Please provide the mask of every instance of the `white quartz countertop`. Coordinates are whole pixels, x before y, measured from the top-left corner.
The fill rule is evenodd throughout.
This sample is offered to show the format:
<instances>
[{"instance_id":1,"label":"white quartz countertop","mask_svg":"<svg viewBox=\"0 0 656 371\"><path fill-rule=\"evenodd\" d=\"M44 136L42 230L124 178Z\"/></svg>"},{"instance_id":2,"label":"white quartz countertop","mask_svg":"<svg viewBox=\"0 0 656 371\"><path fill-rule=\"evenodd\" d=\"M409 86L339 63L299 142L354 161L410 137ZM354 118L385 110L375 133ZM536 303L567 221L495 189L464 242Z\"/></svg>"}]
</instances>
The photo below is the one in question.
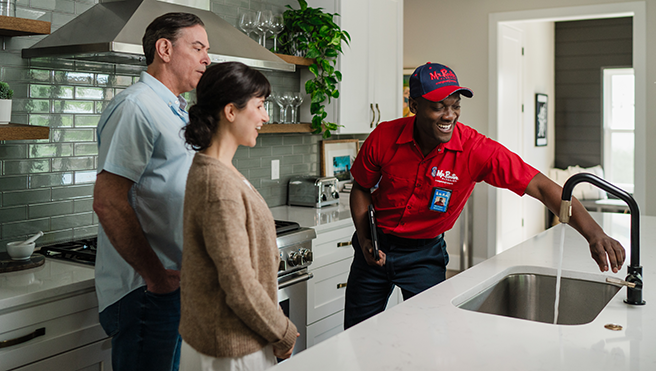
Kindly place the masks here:
<instances>
[{"instance_id":1,"label":"white quartz countertop","mask_svg":"<svg viewBox=\"0 0 656 371\"><path fill-rule=\"evenodd\" d=\"M557 275L561 231L565 229L563 276L602 282L609 276L626 278L626 264L618 274L600 272L590 255L587 243L571 226L560 225L479 264L393 308L315 346L276 366L275 370L501 370L656 370L656 287L650 279L656 276L656 217L641 216L641 262L645 286L643 298L648 303L643 306L631 306L624 303L627 288L622 288L593 321L582 325L556 325L481 313L460 309L455 306L509 273L529 272ZM630 215L593 213L607 233L617 239L629 250L629 235ZM603 326L610 323L622 325L622 331L610 331ZM627 253L627 265L631 257Z\"/></svg>"},{"instance_id":2,"label":"white quartz countertop","mask_svg":"<svg viewBox=\"0 0 656 371\"><path fill-rule=\"evenodd\" d=\"M303 227L315 228L318 233L327 229L335 229L352 223L349 205L349 193L340 193L340 201L338 205L324 207L319 209L310 207L294 206L278 206L270 209L275 220L292 221L298 222Z\"/></svg>"},{"instance_id":3,"label":"white quartz countertop","mask_svg":"<svg viewBox=\"0 0 656 371\"><path fill-rule=\"evenodd\" d=\"M23 306L50 300L84 290L94 291L94 267L75 263L62 262L47 258L42 266L15 272L0 273L0 313L14 310Z\"/></svg>"}]
</instances>

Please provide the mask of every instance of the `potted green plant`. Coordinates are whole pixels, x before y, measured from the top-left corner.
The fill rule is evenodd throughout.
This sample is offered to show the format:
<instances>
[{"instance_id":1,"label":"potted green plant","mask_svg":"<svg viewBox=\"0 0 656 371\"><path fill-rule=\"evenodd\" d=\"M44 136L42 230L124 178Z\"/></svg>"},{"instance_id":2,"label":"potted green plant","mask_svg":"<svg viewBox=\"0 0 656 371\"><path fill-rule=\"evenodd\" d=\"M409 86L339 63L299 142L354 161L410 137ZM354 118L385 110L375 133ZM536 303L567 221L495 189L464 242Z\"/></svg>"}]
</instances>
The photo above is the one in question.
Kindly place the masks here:
<instances>
[{"instance_id":1,"label":"potted green plant","mask_svg":"<svg viewBox=\"0 0 656 371\"><path fill-rule=\"evenodd\" d=\"M311 96L310 112L312 116L311 126L315 135L323 132L323 138L329 138L332 131L337 129L340 125L326 121L327 114L324 107L333 98L339 98L337 84L342 78L341 73L335 69L338 55L342 52L342 42L349 43L350 39L348 32L343 30L333 20L338 14L325 13L322 8L308 7L306 0L298 0L300 9L294 9L287 4L288 10L283 13L284 28L278 37L280 41L280 53L304 57L315 60L309 67L309 71L313 74L314 78L305 82L305 92Z\"/></svg>"},{"instance_id":2,"label":"potted green plant","mask_svg":"<svg viewBox=\"0 0 656 371\"><path fill-rule=\"evenodd\" d=\"M11 116L12 100L14 92L6 82L0 82L0 124L6 124L10 122Z\"/></svg>"}]
</instances>

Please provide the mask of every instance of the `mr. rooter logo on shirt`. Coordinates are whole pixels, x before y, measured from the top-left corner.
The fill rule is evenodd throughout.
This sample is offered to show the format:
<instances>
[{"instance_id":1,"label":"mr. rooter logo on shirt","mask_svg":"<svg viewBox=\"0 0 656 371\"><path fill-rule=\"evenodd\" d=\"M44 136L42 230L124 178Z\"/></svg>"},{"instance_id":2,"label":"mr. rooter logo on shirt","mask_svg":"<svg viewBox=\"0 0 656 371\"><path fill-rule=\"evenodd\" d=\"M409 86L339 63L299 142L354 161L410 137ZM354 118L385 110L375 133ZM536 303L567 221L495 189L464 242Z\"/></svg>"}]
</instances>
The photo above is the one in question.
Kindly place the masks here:
<instances>
[{"instance_id":1,"label":"mr. rooter logo on shirt","mask_svg":"<svg viewBox=\"0 0 656 371\"><path fill-rule=\"evenodd\" d=\"M452 185L458 182L459 179L458 176L450 171L440 170L436 167L431 168L431 175L435 178L435 182L439 183Z\"/></svg>"}]
</instances>

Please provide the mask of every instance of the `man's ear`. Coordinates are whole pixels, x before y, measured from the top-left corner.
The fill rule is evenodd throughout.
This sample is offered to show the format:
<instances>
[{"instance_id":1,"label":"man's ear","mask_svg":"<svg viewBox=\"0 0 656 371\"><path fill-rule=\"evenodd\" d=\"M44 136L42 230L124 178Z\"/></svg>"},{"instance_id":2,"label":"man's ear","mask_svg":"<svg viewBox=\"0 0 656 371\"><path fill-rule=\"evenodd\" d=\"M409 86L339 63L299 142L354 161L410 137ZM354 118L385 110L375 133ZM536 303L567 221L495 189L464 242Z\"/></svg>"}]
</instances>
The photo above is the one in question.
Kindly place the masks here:
<instances>
[{"instance_id":1,"label":"man's ear","mask_svg":"<svg viewBox=\"0 0 656 371\"><path fill-rule=\"evenodd\" d=\"M171 41L165 38L161 38L156 41L155 49L157 54L161 60L167 63L171 61L172 50L173 46Z\"/></svg>"},{"instance_id":2,"label":"man's ear","mask_svg":"<svg viewBox=\"0 0 656 371\"><path fill-rule=\"evenodd\" d=\"M408 106L411 112L416 115L417 114L418 102L414 98L410 97L409 96Z\"/></svg>"}]
</instances>

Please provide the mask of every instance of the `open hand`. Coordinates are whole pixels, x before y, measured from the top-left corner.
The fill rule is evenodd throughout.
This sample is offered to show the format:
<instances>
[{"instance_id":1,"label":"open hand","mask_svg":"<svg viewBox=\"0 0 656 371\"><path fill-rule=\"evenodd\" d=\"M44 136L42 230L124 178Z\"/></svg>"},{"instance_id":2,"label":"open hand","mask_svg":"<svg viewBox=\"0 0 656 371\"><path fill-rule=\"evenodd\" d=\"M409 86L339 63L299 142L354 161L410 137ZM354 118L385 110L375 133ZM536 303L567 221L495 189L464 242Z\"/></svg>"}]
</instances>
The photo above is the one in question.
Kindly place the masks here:
<instances>
[{"instance_id":1,"label":"open hand","mask_svg":"<svg viewBox=\"0 0 656 371\"><path fill-rule=\"evenodd\" d=\"M608 262L610 262L610 268L614 274L616 273L621 269L626 257L624 247L616 240L610 237L604 233L600 233L599 236L595 236L595 238L590 239L590 249L592 257L597 263L602 273L609 270Z\"/></svg>"}]
</instances>

